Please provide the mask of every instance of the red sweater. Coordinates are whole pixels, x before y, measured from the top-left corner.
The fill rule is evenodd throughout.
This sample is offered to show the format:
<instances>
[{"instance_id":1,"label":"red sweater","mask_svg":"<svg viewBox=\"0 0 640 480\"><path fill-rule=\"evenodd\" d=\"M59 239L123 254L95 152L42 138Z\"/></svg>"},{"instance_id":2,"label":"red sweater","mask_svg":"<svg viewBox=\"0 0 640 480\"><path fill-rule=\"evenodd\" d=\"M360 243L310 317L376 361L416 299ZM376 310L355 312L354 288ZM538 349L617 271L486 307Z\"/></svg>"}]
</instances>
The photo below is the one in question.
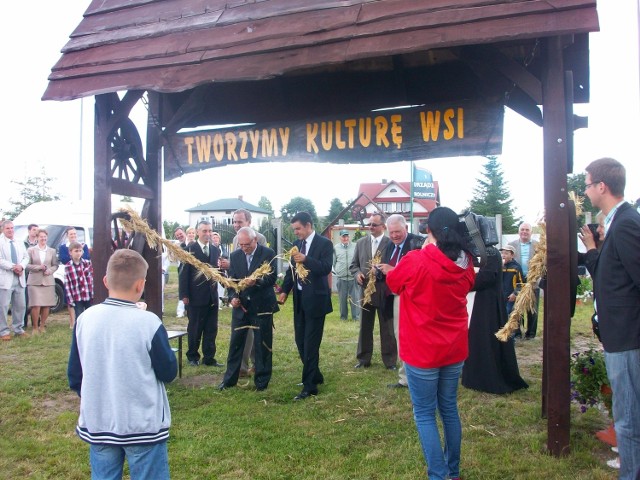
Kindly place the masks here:
<instances>
[{"instance_id":1,"label":"red sweater","mask_svg":"<svg viewBox=\"0 0 640 480\"><path fill-rule=\"evenodd\" d=\"M410 365L420 368L437 368L457 363L466 359L468 355L468 316L466 306L466 296L473 287L475 275L471 258L468 258L467 267L463 268L445 256L435 244L429 244L425 248L407 253L393 270L388 273L386 279L387 284L392 291L400 295L399 342L401 359Z\"/></svg>"}]
</instances>

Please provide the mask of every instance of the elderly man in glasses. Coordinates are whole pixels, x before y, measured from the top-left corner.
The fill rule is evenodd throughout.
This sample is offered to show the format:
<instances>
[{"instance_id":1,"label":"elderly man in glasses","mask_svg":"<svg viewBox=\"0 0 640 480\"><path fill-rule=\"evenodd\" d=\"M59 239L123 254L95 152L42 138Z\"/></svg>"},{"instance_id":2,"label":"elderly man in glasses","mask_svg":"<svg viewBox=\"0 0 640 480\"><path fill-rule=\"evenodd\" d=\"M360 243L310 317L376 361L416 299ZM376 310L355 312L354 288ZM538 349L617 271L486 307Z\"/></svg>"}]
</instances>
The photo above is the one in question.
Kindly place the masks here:
<instances>
[{"instance_id":1,"label":"elderly man in glasses","mask_svg":"<svg viewBox=\"0 0 640 480\"><path fill-rule=\"evenodd\" d=\"M363 304L360 319L360 329L356 357L358 362L354 367L358 369L367 368L371 365L373 349L373 335L376 313L377 311L380 328L380 336L381 354L383 362L388 369L395 369L397 360L397 349L393 326L393 312L385 308L384 296L385 296L384 280L376 282L376 286L369 302ZM390 239L384 235L385 229L385 219L381 213L375 213L370 217L369 226L370 233L357 241L350 269L361 289L360 298L363 298L365 290L369 281L369 272L371 268L371 262L378 252L384 252Z\"/></svg>"}]
</instances>

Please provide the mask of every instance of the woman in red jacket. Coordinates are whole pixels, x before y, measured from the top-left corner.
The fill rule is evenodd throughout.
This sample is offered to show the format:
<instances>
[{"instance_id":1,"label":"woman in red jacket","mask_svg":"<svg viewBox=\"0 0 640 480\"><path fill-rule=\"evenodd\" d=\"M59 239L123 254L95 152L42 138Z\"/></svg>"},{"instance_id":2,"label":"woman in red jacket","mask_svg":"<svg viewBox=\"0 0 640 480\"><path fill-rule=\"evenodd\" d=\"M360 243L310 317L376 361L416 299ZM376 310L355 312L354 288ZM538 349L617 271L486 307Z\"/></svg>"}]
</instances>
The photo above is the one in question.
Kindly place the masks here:
<instances>
[{"instance_id":1,"label":"woman in red jacket","mask_svg":"<svg viewBox=\"0 0 640 480\"><path fill-rule=\"evenodd\" d=\"M459 477L459 470L461 439L461 426L457 403L458 384L464 361L468 354L468 317L465 298L475 282L472 258L464 249L464 239L459 233L459 222L457 214L449 208L439 207L431 212L428 221L428 239L423 249L408 252L399 264L387 273L386 281L391 290L400 295L399 341L401 358L405 363L416 425L426 462L429 478L433 480ZM435 414L437 407L443 423L445 444L442 449Z\"/></svg>"}]
</instances>

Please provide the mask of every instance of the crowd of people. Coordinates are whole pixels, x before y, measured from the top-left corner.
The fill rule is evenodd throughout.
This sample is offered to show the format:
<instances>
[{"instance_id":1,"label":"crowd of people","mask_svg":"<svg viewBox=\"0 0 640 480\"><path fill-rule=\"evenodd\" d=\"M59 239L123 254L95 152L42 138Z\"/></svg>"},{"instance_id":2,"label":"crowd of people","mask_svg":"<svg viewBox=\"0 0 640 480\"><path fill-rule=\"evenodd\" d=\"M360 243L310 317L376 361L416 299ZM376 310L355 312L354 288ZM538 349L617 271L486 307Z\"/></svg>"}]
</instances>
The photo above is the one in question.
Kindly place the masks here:
<instances>
[{"instance_id":1,"label":"crowd of people","mask_svg":"<svg viewBox=\"0 0 640 480\"><path fill-rule=\"evenodd\" d=\"M277 253L267 245L265 237L251 227L251 213L243 209L233 212L234 236L230 253L223 247L210 222L200 221L196 228L175 229L175 239L185 251L233 279L246 279L245 288L221 291L215 281L205 279L191 263L179 264L178 318L187 315L188 364L224 368L219 390L235 387L242 376L252 376L256 391L266 390L273 374L273 315L292 297L294 337L301 364L300 390L292 400L300 402L318 394L324 382L320 354L326 315L332 312L330 275L335 275L341 320L359 320L355 370L372 367L375 316L379 324L381 358L385 368L397 372L397 381L388 387L408 390L429 479L459 479L463 430L458 409L458 386L493 394L507 394L529 387L518 370L515 346L517 339L532 340L537 337L537 309L521 319L522 328L504 343L494 334L505 325L527 276L529 264L537 249L529 223L519 225L519 239L499 249L489 245L481 267L470 251L457 214L447 207L438 207L429 213L425 237L409 233L404 216L375 213L369 218L368 233L353 244L348 230L340 230L337 245L317 233L310 214L300 211L290 221L297 240L278 297L275 292L276 272L249 279L260 266L273 261ZM47 246L47 231L31 225L26 242L14 242L12 222L3 222L0 243L0 339L26 336L26 312L29 307L33 334L44 332L52 301L53 272L64 264L66 297L73 334L68 371L70 386L82 396L77 434L91 445L90 458L93 471L121 470L125 455L131 470L155 478L168 478L167 439L171 418L164 383L176 377L176 361L160 319L139 306L148 267L142 256L131 250L117 250L109 260L105 280L110 298L91 309L93 274L88 251L69 228L66 241L57 251ZM625 168L613 159L600 159L587 166L585 193L600 211L598 232L583 226L580 235L588 251L581 258L594 279L597 320L613 394L613 412L620 456L620 478L637 478L640 473L640 306L640 261L637 256L640 227L639 212L624 201ZM225 368L216 345L220 299L226 298L231 309L231 332ZM111 321L115 316L139 333L125 342L104 342L118 331ZM149 351L151 362L146 357L127 365L126 376L114 366L122 352ZM130 450L132 437L148 458L142 461ZM146 425L137 425L135 411L149 412ZM12 317L25 320L7 324L7 306L12 306ZM106 381L110 395L99 395ZM535 286L535 302L539 300L539 286Z\"/></svg>"},{"instance_id":2,"label":"crowd of people","mask_svg":"<svg viewBox=\"0 0 640 480\"><path fill-rule=\"evenodd\" d=\"M89 307L93 298L93 272L87 245L78 242L76 228L68 227L66 231L66 242L62 243L57 250L48 246L48 231L35 224L28 225L28 237L23 241L16 241L13 221L7 220L2 223L2 234L0 238L0 340L9 342L13 337L28 337L28 319L31 318L31 335L46 333L46 325L51 309L57 303L54 274L61 266L64 270L64 296L69 309L70 329L74 326L76 316ZM11 307L11 326L8 322L9 309Z\"/></svg>"}]
</instances>

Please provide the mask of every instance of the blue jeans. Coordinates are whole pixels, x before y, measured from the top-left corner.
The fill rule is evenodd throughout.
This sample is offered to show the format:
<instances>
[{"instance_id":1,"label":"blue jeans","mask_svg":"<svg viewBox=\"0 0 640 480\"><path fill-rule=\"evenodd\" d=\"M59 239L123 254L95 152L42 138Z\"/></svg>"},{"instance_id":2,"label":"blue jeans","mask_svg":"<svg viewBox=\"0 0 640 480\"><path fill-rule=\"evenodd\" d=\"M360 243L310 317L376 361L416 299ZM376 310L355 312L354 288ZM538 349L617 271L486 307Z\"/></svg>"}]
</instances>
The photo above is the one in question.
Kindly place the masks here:
<instances>
[{"instance_id":1,"label":"blue jeans","mask_svg":"<svg viewBox=\"0 0 640 480\"><path fill-rule=\"evenodd\" d=\"M422 369L405 363L409 389L413 405L414 417L427 466L427 472L430 480L436 480L460 477L459 470L462 430L457 403L457 392L464 361L440 368ZM441 443L435 413L437 408L443 423L445 444L443 449Z\"/></svg>"},{"instance_id":2,"label":"blue jeans","mask_svg":"<svg viewBox=\"0 0 640 480\"><path fill-rule=\"evenodd\" d=\"M613 403L613 415L620 460L619 480L635 480L640 478L640 349L620 352L610 353L605 351L605 358L607 373L613 393L612 397Z\"/></svg>"},{"instance_id":3,"label":"blue jeans","mask_svg":"<svg viewBox=\"0 0 640 480\"><path fill-rule=\"evenodd\" d=\"M170 478L168 460L167 443L163 442L155 445L145 445L123 446L104 444L90 444L90 459L92 475L92 480L122 480L125 456L129 464L130 478L133 480L138 479L142 480L147 479L162 480Z\"/></svg>"}]
</instances>

